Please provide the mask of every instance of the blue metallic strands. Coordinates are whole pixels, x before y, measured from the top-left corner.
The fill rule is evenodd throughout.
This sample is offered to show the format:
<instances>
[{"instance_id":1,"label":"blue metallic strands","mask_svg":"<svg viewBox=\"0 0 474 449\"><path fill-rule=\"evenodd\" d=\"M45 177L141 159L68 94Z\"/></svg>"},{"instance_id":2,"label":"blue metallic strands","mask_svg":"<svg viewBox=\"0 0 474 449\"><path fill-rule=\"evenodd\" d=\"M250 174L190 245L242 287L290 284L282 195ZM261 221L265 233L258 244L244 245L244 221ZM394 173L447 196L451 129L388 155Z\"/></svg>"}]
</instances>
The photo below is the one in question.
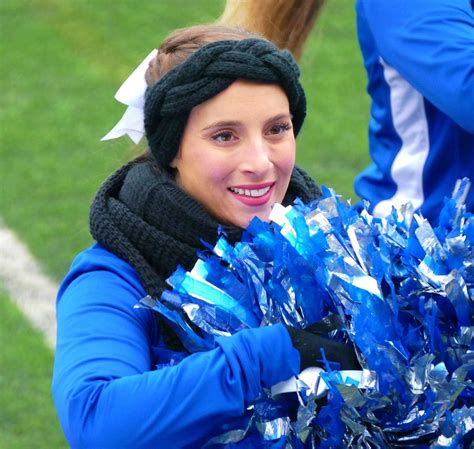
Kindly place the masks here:
<instances>
[{"instance_id":1,"label":"blue metallic strands","mask_svg":"<svg viewBox=\"0 0 474 449\"><path fill-rule=\"evenodd\" d=\"M343 326L326 334L332 339L354 342L363 370L361 381L344 379L328 360L326 372L321 374L328 391L324 402L302 384L297 394L272 397L270 392L250 409L248 426L213 439L208 448L266 447L297 448L462 448L471 441L474 431L474 216L466 212L462 201L470 183L465 179L454 197L446 200L436 229L406 206L391 213L387 218L375 218L365 209L358 212L325 187L322 199L309 204L298 202L288 207L274 206L270 224L253 219L240 243L231 247L222 236L211 254L203 254L191 273L179 270L168 280L174 291L166 292L160 300L146 299L146 305L167 317L179 331L184 344L191 352L212 348L214 337L234 334L241 329L282 323L303 328L332 315L338 316Z\"/></svg>"}]
</instances>

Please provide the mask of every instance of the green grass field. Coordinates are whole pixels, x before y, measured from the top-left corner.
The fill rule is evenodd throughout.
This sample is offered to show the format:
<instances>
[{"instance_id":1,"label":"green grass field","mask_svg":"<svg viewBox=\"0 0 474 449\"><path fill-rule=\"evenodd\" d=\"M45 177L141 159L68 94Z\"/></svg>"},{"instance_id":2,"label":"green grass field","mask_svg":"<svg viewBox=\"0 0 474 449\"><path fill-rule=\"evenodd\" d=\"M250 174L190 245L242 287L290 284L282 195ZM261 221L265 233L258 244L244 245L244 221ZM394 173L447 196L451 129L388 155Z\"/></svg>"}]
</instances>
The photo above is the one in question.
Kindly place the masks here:
<instances>
[{"instance_id":1,"label":"green grass field","mask_svg":"<svg viewBox=\"0 0 474 449\"><path fill-rule=\"evenodd\" d=\"M66 448L67 446L59 426L50 396L50 383L53 355L50 349L45 346L43 336L32 329L5 295L0 293L0 314L1 318L0 333L0 344L2 349L0 353L0 448L7 449Z\"/></svg>"},{"instance_id":2,"label":"green grass field","mask_svg":"<svg viewBox=\"0 0 474 449\"><path fill-rule=\"evenodd\" d=\"M59 281L66 271L74 255L91 242L88 232L88 208L97 187L115 168L140 151L128 139L103 143L99 140L116 122L124 110L112 97L122 82L150 50L174 28L215 20L222 11L225 0L1 0L0 5L0 83L0 158L0 217L27 245L46 271ZM308 117L298 143L298 160L320 183L333 187L346 198L354 197L352 186L353 178L368 162L366 131L368 109L363 68L357 44L352 0L328 0L328 4L309 40L301 62L302 76L308 99ZM23 448L65 448L50 397L49 387L53 354L9 302L5 294L0 299L0 335L2 346L0 361L0 449Z\"/></svg>"}]
</instances>

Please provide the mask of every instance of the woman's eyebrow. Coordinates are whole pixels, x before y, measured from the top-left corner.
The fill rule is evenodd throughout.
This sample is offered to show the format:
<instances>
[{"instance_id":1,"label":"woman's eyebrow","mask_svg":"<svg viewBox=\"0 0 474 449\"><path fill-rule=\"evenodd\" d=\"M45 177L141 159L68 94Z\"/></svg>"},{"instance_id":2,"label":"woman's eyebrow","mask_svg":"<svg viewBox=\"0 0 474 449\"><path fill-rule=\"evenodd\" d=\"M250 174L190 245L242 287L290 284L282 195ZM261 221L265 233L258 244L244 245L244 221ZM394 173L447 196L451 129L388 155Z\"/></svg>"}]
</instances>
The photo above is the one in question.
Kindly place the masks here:
<instances>
[{"instance_id":1,"label":"woman's eyebrow","mask_svg":"<svg viewBox=\"0 0 474 449\"><path fill-rule=\"evenodd\" d=\"M205 131L210 129L215 128L234 127L243 126L243 122L232 120L224 120L222 121L215 122L203 128L202 131ZM284 119L292 119L292 115L289 113L281 113L283 114L278 114L274 116L267 119L265 123L268 123Z\"/></svg>"},{"instance_id":2,"label":"woman's eyebrow","mask_svg":"<svg viewBox=\"0 0 474 449\"><path fill-rule=\"evenodd\" d=\"M272 117L267 120L267 123L284 119L290 119L290 121L293 117L291 113L285 113L281 114L278 114Z\"/></svg>"},{"instance_id":3,"label":"woman's eyebrow","mask_svg":"<svg viewBox=\"0 0 474 449\"><path fill-rule=\"evenodd\" d=\"M242 126L242 123L238 121L224 121L226 120L222 121L215 122L203 128L202 131L204 131L208 130L212 128L240 126Z\"/></svg>"}]
</instances>

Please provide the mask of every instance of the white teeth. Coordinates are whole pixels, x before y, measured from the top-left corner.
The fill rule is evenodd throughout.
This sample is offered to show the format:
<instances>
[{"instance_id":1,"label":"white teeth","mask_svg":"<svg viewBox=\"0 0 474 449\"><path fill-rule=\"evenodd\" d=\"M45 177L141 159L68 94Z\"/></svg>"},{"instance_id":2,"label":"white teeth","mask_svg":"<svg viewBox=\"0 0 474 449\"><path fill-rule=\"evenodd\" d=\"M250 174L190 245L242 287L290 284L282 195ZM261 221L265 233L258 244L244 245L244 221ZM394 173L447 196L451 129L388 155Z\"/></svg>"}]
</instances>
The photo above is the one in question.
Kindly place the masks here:
<instances>
[{"instance_id":1,"label":"white teeth","mask_svg":"<svg viewBox=\"0 0 474 449\"><path fill-rule=\"evenodd\" d=\"M270 190L270 186L260 189L251 189L253 190L248 189L234 188L231 187L230 190L235 193L239 195L243 195L251 197L259 197L265 195Z\"/></svg>"}]
</instances>

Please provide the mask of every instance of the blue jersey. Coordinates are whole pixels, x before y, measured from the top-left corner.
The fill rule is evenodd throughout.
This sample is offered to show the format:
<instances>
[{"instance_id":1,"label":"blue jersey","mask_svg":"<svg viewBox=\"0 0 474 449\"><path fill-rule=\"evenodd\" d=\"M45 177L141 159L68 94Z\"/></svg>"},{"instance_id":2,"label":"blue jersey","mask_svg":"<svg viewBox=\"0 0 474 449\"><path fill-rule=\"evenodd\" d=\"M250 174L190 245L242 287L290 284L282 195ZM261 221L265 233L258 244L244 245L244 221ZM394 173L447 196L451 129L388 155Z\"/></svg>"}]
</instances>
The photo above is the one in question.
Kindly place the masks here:
<instances>
[{"instance_id":1,"label":"blue jersey","mask_svg":"<svg viewBox=\"0 0 474 449\"><path fill-rule=\"evenodd\" d=\"M57 311L58 328L56 354L52 387L54 400L62 427L72 449L161 449L199 448L211 437L233 428L245 428L245 409L267 388L299 372L300 355L293 347L287 330L281 324L260 328L243 330L232 336L217 338L215 349L193 354L177 364L171 364L153 313L149 310L133 308L146 293L135 270L127 263L97 244L78 256L61 286L58 296Z\"/></svg>"},{"instance_id":2,"label":"blue jersey","mask_svg":"<svg viewBox=\"0 0 474 449\"><path fill-rule=\"evenodd\" d=\"M368 92L372 100L369 130L369 148L373 163L355 179L355 191L360 197L369 200L372 213L377 216L385 216L390 213L392 205L399 206L411 201L414 207L435 225L445 196L450 197L459 179L466 177L474 180L474 0L358 0L356 7L359 43L368 77ZM466 198L467 209L474 212L474 185Z\"/></svg>"}]
</instances>

